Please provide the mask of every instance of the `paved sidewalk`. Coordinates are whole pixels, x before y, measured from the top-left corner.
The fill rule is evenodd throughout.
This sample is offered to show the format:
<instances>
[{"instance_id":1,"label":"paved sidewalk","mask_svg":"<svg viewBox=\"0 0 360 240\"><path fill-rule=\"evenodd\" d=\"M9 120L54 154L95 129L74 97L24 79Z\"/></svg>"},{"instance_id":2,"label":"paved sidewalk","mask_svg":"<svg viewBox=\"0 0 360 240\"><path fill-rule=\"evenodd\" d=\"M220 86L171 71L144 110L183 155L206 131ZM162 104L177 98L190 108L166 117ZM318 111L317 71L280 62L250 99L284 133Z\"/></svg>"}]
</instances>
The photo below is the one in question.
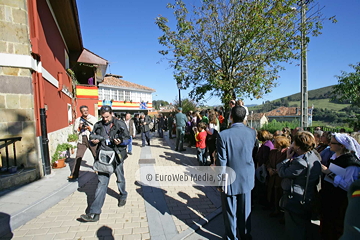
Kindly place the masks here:
<instances>
[{"instance_id":1,"label":"paved sidewalk","mask_svg":"<svg viewBox=\"0 0 360 240\"><path fill-rule=\"evenodd\" d=\"M140 148L140 139L134 139L133 153L124 163L128 195L127 204L121 208L117 207L118 190L116 184L116 178L114 173L110 180L108 191L99 221L94 223L84 223L78 217L87 211L89 204L93 201L97 182L97 177L90 167L93 163L89 161L81 169L82 175L77 182L68 183L66 179L70 172L68 168L53 170L53 174L34 183L0 194L0 214L6 214L11 217L10 223L12 234L3 239L17 239L172 239L184 239L198 228L197 222L205 223L207 218L216 216L220 202L218 193L213 187L168 187L164 186L152 187L142 186L135 181L135 173L139 168L139 159L155 159L155 166L173 166L184 165L197 166L195 148L188 148L186 152L179 153L173 150L175 139L169 140L166 134L164 139L157 138L152 132L151 147Z\"/></svg>"}]
</instances>

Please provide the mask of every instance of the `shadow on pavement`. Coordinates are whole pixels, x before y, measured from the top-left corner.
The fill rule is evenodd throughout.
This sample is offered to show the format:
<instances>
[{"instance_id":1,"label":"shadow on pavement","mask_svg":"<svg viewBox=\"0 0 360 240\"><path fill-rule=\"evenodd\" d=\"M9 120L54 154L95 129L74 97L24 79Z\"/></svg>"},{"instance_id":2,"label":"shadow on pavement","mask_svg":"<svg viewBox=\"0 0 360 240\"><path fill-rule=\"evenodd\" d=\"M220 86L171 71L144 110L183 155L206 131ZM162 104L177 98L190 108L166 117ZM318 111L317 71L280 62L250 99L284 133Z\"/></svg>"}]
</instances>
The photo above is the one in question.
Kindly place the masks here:
<instances>
[{"instance_id":1,"label":"shadow on pavement","mask_svg":"<svg viewBox=\"0 0 360 240\"><path fill-rule=\"evenodd\" d=\"M10 223L10 215L6 214L7 213L0 212L0 238L3 239L11 239L13 236L13 234L11 230Z\"/></svg>"},{"instance_id":2,"label":"shadow on pavement","mask_svg":"<svg viewBox=\"0 0 360 240\"><path fill-rule=\"evenodd\" d=\"M103 226L101 227L97 230L96 234L99 240L100 239L113 240L115 239L112 233L113 231L112 229L107 226Z\"/></svg>"},{"instance_id":3,"label":"shadow on pavement","mask_svg":"<svg viewBox=\"0 0 360 240\"><path fill-rule=\"evenodd\" d=\"M253 207L251 215L251 235L254 240L260 239L273 240L288 240L286 233L285 225L279 223L279 218L273 218L269 217L269 211L262 210L262 206L257 204ZM221 239L225 234L223 217L222 213L213 219L198 230L193 234L186 238L188 240L211 239ZM309 230L307 239L316 240L320 240L319 230L319 226L315 224L311 224L311 226Z\"/></svg>"},{"instance_id":4,"label":"shadow on pavement","mask_svg":"<svg viewBox=\"0 0 360 240\"><path fill-rule=\"evenodd\" d=\"M167 191L160 188L155 187L151 186L144 186L135 181L135 185L142 186L137 191L144 199L147 202L159 212L163 217L166 213L176 218L183 223L189 227L193 229L197 228L195 224L202 218L209 214L207 210L208 205L204 204L208 200L206 195L201 194L197 194L197 197L190 197L187 193L180 191L176 194L179 196L179 199L167 195ZM186 229L180 229L176 228L179 233ZM177 225L182 225L175 221L174 224Z\"/></svg>"},{"instance_id":5,"label":"shadow on pavement","mask_svg":"<svg viewBox=\"0 0 360 240\"><path fill-rule=\"evenodd\" d=\"M85 211L85 213L89 213L89 209L95 198L95 192L97 187L98 181L97 174L92 172L86 173L89 174L93 175L91 176L86 176L91 179L91 180L86 183L85 185L81 186L80 182L78 190L79 192L83 192L86 194L87 198L87 207ZM119 197L119 193L108 187L107 190L107 195L108 195L116 199L120 198ZM79 178L80 180L82 179L80 178Z\"/></svg>"}]
</instances>

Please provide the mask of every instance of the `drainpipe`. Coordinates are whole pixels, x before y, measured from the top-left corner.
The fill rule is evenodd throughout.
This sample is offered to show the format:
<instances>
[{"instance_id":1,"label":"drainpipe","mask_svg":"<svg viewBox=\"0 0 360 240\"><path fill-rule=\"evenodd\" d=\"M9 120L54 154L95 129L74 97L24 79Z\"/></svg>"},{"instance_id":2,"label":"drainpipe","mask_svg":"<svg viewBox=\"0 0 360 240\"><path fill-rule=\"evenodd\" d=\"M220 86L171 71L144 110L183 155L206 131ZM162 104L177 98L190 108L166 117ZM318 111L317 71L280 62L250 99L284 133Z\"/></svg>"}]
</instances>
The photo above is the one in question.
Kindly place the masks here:
<instances>
[{"instance_id":1,"label":"drainpipe","mask_svg":"<svg viewBox=\"0 0 360 240\"><path fill-rule=\"evenodd\" d=\"M47 175L51 174L50 157L48 144L49 140L47 134L46 114L45 103L44 85L44 81L42 75L42 66L41 61L39 61L38 66L38 74L37 72L38 77L39 85L38 83L39 89L40 115L41 135L41 140L43 155L43 165L45 169L44 170L45 175Z\"/></svg>"},{"instance_id":2,"label":"drainpipe","mask_svg":"<svg viewBox=\"0 0 360 240\"><path fill-rule=\"evenodd\" d=\"M43 171L45 175L51 174L50 160L49 153L47 132L46 121L46 113L44 99L44 86L42 74L42 69L41 58L39 50L39 15L37 9L37 0L30 0L26 3L28 3L29 15L28 13L29 21L30 33L31 49L32 55L37 62L36 72L33 73L33 79L35 107L35 115L37 120L36 127L36 132L39 137L40 135L40 140L42 147L41 149L42 153L42 159Z\"/></svg>"}]
</instances>

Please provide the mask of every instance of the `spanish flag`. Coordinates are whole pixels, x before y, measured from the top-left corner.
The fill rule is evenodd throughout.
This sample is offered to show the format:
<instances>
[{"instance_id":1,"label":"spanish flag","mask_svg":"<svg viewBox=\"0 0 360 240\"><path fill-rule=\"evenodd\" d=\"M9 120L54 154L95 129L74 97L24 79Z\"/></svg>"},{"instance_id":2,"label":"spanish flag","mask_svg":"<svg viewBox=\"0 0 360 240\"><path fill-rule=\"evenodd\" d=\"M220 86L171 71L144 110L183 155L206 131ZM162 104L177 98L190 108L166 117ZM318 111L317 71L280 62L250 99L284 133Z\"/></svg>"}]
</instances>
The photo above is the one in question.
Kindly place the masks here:
<instances>
[{"instance_id":1,"label":"spanish flag","mask_svg":"<svg viewBox=\"0 0 360 240\"><path fill-rule=\"evenodd\" d=\"M360 197L360 190L356 190L358 191L354 191L352 195L352 197Z\"/></svg>"}]
</instances>

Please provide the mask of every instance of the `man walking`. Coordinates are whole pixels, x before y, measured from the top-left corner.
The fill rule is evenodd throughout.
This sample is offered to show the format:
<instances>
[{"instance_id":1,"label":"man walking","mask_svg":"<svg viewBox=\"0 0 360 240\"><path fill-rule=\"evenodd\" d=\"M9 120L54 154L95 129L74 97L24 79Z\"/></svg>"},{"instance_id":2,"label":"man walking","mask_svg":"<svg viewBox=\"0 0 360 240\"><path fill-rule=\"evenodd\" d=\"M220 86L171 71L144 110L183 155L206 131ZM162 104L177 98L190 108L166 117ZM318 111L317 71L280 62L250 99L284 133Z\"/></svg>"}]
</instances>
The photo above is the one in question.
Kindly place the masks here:
<instances>
[{"instance_id":1,"label":"man walking","mask_svg":"<svg viewBox=\"0 0 360 240\"><path fill-rule=\"evenodd\" d=\"M163 138L163 130L165 121L163 115L161 114L159 114L159 116L157 120L158 130L158 134L160 138Z\"/></svg>"},{"instance_id":2,"label":"man walking","mask_svg":"<svg viewBox=\"0 0 360 240\"><path fill-rule=\"evenodd\" d=\"M248 127L243 123L246 115L246 109L240 106L234 106L231 110L230 118L232 122L231 128L220 132L217 139L217 166L224 166L232 168L236 174L236 179L232 184L225 186L221 194L222 206L226 234L225 239L237 239L237 231L238 231L241 239L251 239L250 231L251 231L250 215L251 209L251 191L254 186L254 178L255 172L254 163L252 157L252 151L255 143L256 135L255 131Z\"/></svg>"},{"instance_id":3,"label":"man walking","mask_svg":"<svg viewBox=\"0 0 360 240\"><path fill-rule=\"evenodd\" d=\"M73 180L77 179L79 175L79 171L82 159L85 152L88 148L90 150L95 160L96 154L96 145L95 145L90 142L89 141L89 137L90 133L93 129L94 124L97 122L97 118L89 114L87 106L81 106L80 108L81 116L75 120L74 127L74 132L76 132L79 136L77 146L77 150L75 160L75 164L72 171L70 177L69 175L68 180Z\"/></svg>"},{"instance_id":4,"label":"man walking","mask_svg":"<svg viewBox=\"0 0 360 240\"><path fill-rule=\"evenodd\" d=\"M140 123L141 133L142 143L141 147L145 147L145 141L147 142L150 147L150 126L149 126L152 120L151 120L146 111L145 115L144 113L141 113L140 118Z\"/></svg>"},{"instance_id":5,"label":"man walking","mask_svg":"<svg viewBox=\"0 0 360 240\"><path fill-rule=\"evenodd\" d=\"M183 148L184 137L185 133L185 128L187 120L187 119L186 115L182 113L182 108L180 107L178 107L178 112L175 116L176 128L176 144L175 151L183 151L187 150Z\"/></svg>"},{"instance_id":6,"label":"man walking","mask_svg":"<svg viewBox=\"0 0 360 240\"><path fill-rule=\"evenodd\" d=\"M108 167L103 173L102 170L96 169L98 172L98 185L95 193L95 197L94 201L90 207L89 213L81 215L81 217L84 221L91 222L95 222L99 220L99 216L101 213L101 209L104 203L110 177L113 171L116 175L118 188L120 193L120 197L118 200L118 207L122 207L126 204L127 194L125 187L125 181L123 165L124 161L127 157L126 146L129 142L130 137L125 122L117 119L112 116L112 110L110 106L102 106L100 110L100 114L102 118L102 121L97 122L94 127L93 133L94 135L91 141L95 144L98 144L98 154L96 161L101 161L102 163L104 158L106 162L111 162L112 166L111 171L108 171ZM109 156L108 153L115 160L108 160ZM96 163L94 163L94 169Z\"/></svg>"},{"instance_id":7,"label":"man walking","mask_svg":"<svg viewBox=\"0 0 360 240\"><path fill-rule=\"evenodd\" d=\"M131 119L131 115L130 113L126 113L125 118L125 123L129 132L130 136L130 141L128 145L128 154L131 155L132 155L132 139L135 138L136 132L135 124L134 123L133 119Z\"/></svg>"}]
</instances>

